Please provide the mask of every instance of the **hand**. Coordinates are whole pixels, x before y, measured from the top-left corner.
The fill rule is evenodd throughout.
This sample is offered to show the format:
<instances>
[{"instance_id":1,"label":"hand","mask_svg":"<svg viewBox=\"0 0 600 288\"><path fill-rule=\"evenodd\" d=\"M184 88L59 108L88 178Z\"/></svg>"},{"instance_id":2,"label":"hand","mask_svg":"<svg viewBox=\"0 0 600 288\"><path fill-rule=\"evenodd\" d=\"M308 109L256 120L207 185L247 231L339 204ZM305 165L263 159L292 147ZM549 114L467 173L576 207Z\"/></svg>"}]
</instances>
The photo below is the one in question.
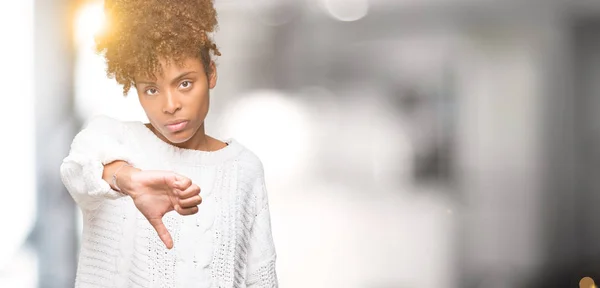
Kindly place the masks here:
<instances>
[{"instance_id":1,"label":"hand","mask_svg":"<svg viewBox=\"0 0 600 288\"><path fill-rule=\"evenodd\" d=\"M188 178L172 172L164 171L141 171L135 168L128 167L117 175L117 181L122 192L130 196L138 210L146 217L168 249L173 248L173 241L171 236L162 221L163 216L167 213L174 210L182 215L191 215L198 212L198 206L202 201L200 194L200 188Z\"/></svg>"}]
</instances>

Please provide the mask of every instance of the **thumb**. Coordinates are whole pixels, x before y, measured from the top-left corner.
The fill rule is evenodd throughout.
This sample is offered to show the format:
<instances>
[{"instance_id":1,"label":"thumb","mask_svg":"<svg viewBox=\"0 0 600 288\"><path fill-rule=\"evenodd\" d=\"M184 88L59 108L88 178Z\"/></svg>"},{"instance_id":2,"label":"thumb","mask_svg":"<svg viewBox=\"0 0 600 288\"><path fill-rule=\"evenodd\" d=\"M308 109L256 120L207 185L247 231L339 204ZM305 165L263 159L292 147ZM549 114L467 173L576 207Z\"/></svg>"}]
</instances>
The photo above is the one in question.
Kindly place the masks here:
<instances>
[{"instance_id":1,"label":"thumb","mask_svg":"<svg viewBox=\"0 0 600 288\"><path fill-rule=\"evenodd\" d=\"M167 249L169 249L173 248L173 241L171 236L165 225L163 223L161 218L155 218L153 219L148 219L150 223L156 231L158 235L162 242L166 245Z\"/></svg>"},{"instance_id":2,"label":"thumb","mask_svg":"<svg viewBox=\"0 0 600 288\"><path fill-rule=\"evenodd\" d=\"M175 177L174 177L176 181L173 183L175 188L177 188L181 190L185 190L186 189L192 184L190 179L181 175L177 174L175 174Z\"/></svg>"},{"instance_id":3,"label":"thumb","mask_svg":"<svg viewBox=\"0 0 600 288\"><path fill-rule=\"evenodd\" d=\"M164 180L167 185L167 186L172 187L176 184L180 177L177 174L173 173L166 173L163 175L164 179Z\"/></svg>"}]
</instances>

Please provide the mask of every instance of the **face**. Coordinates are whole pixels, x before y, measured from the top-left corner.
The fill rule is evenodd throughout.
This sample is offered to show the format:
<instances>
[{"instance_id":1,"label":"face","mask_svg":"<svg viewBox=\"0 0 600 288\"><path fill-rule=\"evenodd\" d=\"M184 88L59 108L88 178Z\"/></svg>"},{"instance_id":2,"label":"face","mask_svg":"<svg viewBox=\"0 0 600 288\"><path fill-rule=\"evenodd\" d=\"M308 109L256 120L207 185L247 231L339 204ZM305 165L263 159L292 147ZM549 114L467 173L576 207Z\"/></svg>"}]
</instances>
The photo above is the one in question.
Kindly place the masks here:
<instances>
[{"instance_id":1,"label":"face","mask_svg":"<svg viewBox=\"0 0 600 288\"><path fill-rule=\"evenodd\" d=\"M187 58L180 66L161 58L162 75L157 73L154 80L141 77L135 77L135 86L142 106L154 130L158 136L177 146L189 148L198 136L204 137L204 123L209 107L209 90L215 87L217 78L215 65L211 62L212 74L206 75L200 58Z\"/></svg>"}]
</instances>

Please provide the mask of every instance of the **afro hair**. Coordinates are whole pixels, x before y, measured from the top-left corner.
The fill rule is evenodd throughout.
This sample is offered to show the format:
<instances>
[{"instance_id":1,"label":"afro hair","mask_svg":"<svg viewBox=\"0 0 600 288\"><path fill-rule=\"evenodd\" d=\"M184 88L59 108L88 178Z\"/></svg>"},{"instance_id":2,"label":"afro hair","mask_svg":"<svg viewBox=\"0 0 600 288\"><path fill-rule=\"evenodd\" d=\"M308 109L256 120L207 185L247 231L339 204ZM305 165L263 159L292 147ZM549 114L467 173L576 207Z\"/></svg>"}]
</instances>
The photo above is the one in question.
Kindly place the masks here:
<instances>
[{"instance_id":1,"label":"afro hair","mask_svg":"<svg viewBox=\"0 0 600 288\"><path fill-rule=\"evenodd\" d=\"M105 7L106 25L102 31L96 35L96 51L104 56L107 66L107 76L114 79L123 86L123 92L125 96L135 83L134 78L137 74L154 79L155 73L162 73L158 58L164 58L179 64L187 57L196 57L201 60L206 73L210 73L212 55L221 56L215 44L209 36L217 28L217 14L213 4L213 0L105 0Z\"/></svg>"}]
</instances>

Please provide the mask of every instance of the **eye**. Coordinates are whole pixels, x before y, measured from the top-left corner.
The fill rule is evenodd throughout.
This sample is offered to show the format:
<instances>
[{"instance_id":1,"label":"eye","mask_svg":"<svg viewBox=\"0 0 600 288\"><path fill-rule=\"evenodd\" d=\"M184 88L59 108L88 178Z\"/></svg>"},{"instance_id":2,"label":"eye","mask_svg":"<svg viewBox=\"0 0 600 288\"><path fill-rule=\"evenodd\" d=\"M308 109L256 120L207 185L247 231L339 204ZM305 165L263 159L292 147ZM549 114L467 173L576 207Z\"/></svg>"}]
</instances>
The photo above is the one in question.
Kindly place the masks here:
<instances>
[{"instance_id":1,"label":"eye","mask_svg":"<svg viewBox=\"0 0 600 288\"><path fill-rule=\"evenodd\" d=\"M186 81L188 80L181 82L180 87L180 88L187 89L191 87L192 85L191 81Z\"/></svg>"},{"instance_id":2,"label":"eye","mask_svg":"<svg viewBox=\"0 0 600 288\"><path fill-rule=\"evenodd\" d=\"M145 92L148 95L156 95L158 92L158 90L154 88L148 88L150 89L146 89Z\"/></svg>"}]
</instances>

